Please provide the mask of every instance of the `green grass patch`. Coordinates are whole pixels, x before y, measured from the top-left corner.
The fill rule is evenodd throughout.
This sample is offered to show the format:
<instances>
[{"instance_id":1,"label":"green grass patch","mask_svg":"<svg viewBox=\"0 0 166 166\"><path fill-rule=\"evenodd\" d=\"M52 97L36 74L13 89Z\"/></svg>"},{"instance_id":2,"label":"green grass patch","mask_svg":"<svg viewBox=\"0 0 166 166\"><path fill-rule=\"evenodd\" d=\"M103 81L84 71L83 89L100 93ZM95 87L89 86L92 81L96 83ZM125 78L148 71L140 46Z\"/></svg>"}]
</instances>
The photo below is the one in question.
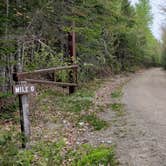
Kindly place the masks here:
<instances>
[{"instance_id":1,"label":"green grass patch","mask_svg":"<svg viewBox=\"0 0 166 166\"><path fill-rule=\"evenodd\" d=\"M111 105L111 109L116 112L118 116L120 116L124 115L124 105L120 103L114 103L112 104Z\"/></svg>"},{"instance_id":2,"label":"green grass patch","mask_svg":"<svg viewBox=\"0 0 166 166\"><path fill-rule=\"evenodd\" d=\"M111 146L111 149L110 147L100 146L95 148L89 145L83 145L76 153L77 157L75 159L72 164L72 166L100 166L98 165L109 166L107 165L116 166L118 164L115 159L114 150Z\"/></svg>"},{"instance_id":3,"label":"green grass patch","mask_svg":"<svg viewBox=\"0 0 166 166\"><path fill-rule=\"evenodd\" d=\"M15 117L15 113L18 109L18 101L15 101L17 102L6 104L8 105L3 106L3 107L0 111L0 120L8 120L17 121L18 119L19 118Z\"/></svg>"},{"instance_id":4,"label":"green grass patch","mask_svg":"<svg viewBox=\"0 0 166 166\"><path fill-rule=\"evenodd\" d=\"M18 141L19 137L10 133L5 132L7 133L0 134L0 165L6 166L10 165L17 166L46 166L44 165L53 166L59 165L74 166L97 166L102 165L107 166L109 165L114 166L118 165L115 158L114 149L113 147L108 147L104 146L94 147L90 145L86 144L82 145L76 149L68 148L65 147L65 143L62 141L54 143L48 142L39 142L35 145L32 146L31 149L27 150L21 150L18 145Z\"/></svg>"},{"instance_id":5,"label":"green grass patch","mask_svg":"<svg viewBox=\"0 0 166 166\"><path fill-rule=\"evenodd\" d=\"M70 95L66 95L64 96L60 95L55 97L55 101L56 105L61 111L65 111L78 113L84 110L88 110L92 105L93 99L95 92L96 89L99 88L101 81L99 80L95 81L94 81L86 85L75 92L74 94Z\"/></svg>"},{"instance_id":6,"label":"green grass patch","mask_svg":"<svg viewBox=\"0 0 166 166\"><path fill-rule=\"evenodd\" d=\"M92 127L93 125L94 130L100 130L108 126L107 122L98 118L96 115L86 115L82 116L81 120L84 120L82 121L89 123Z\"/></svg>"},{"instance_id":7,"label":"green grass patch","mask_svg":"<svg viewBox=\"0 0 166 166\"><path fill-rule=\"evenodd\" d=\"M95 92L96 89L98 89L101 83L101 80L95 80L89 83L88 83L76 91L74 94L70 95L61 93L56 91L57 90L49 89L45 90L39 95L37 100L39 104L39 105L43 103L43 101L45 105L51 105L55 108L61 111L72 112L78 113L82 111L83 110L88 110L92 104L93 99ZM44 102L47 101L49 102Z\"/></svg>"},{"instance_id":8,"label":"green grass patch","mask_svg":"<svg viewBox=\"0 0 166 166\"><path fill-rule=\"evenodd\" d=\"M5 93L0 92L0 99L7 99L13 96L13 94L9 92Z\"/></svg>"},{"instance_id":9,"label":"green grass patch","mask_svg":"<svg viewBox=\"0 0 166 166\"><path fill-rule=\"evenodd\" d=\"M91 106L93 98L91 96L85 95L87 96L82 96L82 94L79 95L78 92L76 96L76 94L69 96L65 96L56 98L56 105L61 111L65 111L78 113L82 111L82 110L86 110Z\"/></svg>"},{"instance_id":10,"label":"green grass patch","mask_svg":"<svg viewBox=\"0 0 166 166\"><path fill-rule=\"evenodd\" d=\"M114 98L118 98L122 97L123 93L122 94L122 89L120 88L111 93L111 97Z\"/></svg>"}]
</instances>

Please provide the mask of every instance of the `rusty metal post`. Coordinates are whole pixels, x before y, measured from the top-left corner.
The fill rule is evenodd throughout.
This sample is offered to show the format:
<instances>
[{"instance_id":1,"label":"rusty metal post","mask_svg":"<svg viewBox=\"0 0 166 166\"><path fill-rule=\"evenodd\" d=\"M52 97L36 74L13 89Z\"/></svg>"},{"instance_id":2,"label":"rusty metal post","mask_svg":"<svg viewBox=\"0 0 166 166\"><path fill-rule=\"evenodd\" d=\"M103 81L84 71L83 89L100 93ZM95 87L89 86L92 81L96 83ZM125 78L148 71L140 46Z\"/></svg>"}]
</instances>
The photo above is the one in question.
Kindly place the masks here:
<instances>
[{"instance_id":1,"label":"rusty metal post","mask_svg":"<svg viewBox=\"0 0 166 166\"><path fill-rule=\"evenodd\" d=\"M73 32L69 33L68 38L69 51L70 59L72 64L75 64L76 60L76 42L75 27L75 23L73 20L72 31ZM76 81L77 75L76 77L77 73L78 72L74 71L75 69L69 72L69 80L71 83ZM69 89L69 94L71 94L75 92L75 86L70 86Z\"/></svg>"}]
</instances>

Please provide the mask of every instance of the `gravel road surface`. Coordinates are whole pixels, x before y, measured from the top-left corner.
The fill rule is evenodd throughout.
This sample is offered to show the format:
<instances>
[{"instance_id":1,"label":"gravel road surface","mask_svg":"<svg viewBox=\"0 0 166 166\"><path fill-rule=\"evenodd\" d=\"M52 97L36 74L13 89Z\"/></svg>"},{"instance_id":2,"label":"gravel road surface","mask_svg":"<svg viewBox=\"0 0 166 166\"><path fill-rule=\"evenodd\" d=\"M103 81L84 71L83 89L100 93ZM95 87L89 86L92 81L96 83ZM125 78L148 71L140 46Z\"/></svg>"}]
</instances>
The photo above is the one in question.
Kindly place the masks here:
<instances>
[{"instance_id":1,"label":"gravel road surface","mask_svg":"<svg viewBox=\"0 0 166 166\"><path fill-rule=\"evenodd\" d=\"M126 114L123 120L126 121L126 125L122 126L125 133L125 137L117 139L117 151L121 165L128 166L166 166L166 72L159 68L153 68L137 74L132 78L124 88L124 95L122 101L125 105Z\"/></svg>"}]
</instances>

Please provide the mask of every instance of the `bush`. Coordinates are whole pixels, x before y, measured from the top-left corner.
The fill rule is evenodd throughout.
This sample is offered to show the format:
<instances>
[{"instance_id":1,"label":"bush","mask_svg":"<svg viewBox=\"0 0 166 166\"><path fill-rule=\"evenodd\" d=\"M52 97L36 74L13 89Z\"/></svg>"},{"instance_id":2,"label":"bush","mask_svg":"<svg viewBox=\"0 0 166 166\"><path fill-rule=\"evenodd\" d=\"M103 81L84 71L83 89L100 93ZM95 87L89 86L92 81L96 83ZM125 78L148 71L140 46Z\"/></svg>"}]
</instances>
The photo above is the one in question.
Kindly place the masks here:
<instances>
[{"instance_id":1,"label":"bush","mask_svg":"<svg viewBox=\"0 0 166 166\"><path fill-rule=\"evenodd\" d=\"M20 136L21 135L13 136L15 135L8 132L4 133L1 133L0 138L0 165L5 166L11 166L9 165L16 166L57 166L61 165L72 166L94 166L103 165L107 166L109 163L111 166L115 166L117 164L115 159L114 152L113 148L103 147L105 146L100 146L95 148L89 145L83 145L76 150L66 148L64 143L63 141L56 143L44 142L40 142L35 145L33 145L31 149L27 150L22 150L20 149L16 140L19 140Z\"/></svg>"}]
</instances>

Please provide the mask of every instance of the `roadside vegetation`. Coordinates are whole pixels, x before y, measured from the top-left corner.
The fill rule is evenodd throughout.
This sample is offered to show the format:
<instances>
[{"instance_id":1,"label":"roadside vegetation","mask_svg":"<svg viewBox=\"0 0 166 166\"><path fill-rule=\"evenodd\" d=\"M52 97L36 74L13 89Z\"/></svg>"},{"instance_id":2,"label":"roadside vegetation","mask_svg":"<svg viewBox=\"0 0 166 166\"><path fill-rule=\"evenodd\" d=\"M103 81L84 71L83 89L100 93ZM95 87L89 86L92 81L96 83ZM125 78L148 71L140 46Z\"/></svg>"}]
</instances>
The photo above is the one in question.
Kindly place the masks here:
<instances>
[{"instance_id":1,"label":"roadside vegetation","mask_svg":"<svg viewBox=\"0 0 166 166\"><path fill-rule=\"evenodd\" d=\"M92 166L92 165L96 166L101 164L107 166L105 165L109 165L114 166L118 164L115 161L115 157L113 147L110 147L100 146L96 148L93 147L85 144L80 146L79 148L74 150L69 148L67 149L66 150L64 142L55 143L45 142L41 142L39 141L36 145L31 147L31 149L24 151L26 150L19 150L18 147L17 142L15 142L14 136L10 133L5 132L7 133L3 134L1 132L0 143L0 164L4 166L10 165L17 166L21 166L19 165L26 166L46 166L44 165L53 166L59 165L72 166Z\"/></svg>"},{"instance_id":2,"label":"roadside vegetation","mask_svg":"<svg viewBox=\"0 0 166 166\"><path fill-rule=\"evenodd\" d=\"M161 45L162 49L162 60L161 60L163 68L166 69L166 29L164 26L163 29L162 34L163 32L162 39L162 47Z\"/></svg>"},{"instance_id":3,"label":"roadside vegetation","mask_svg":"<svg viewBox=\"0 0 166 166\"><path fill-rule=\"evenodd\" d=\"M87 129L91 131L98 131L102 129L107 128L108 125L106 121L100 119L95 111L90 111L94 106L94 98L95 92L100 86L102 82L101 80L97 80L89 83L81 88L77 92L70 96L56 90L48 88L40 91L40 94L36 98L31 101L33 106L31 112L31 120L33 133L31 142L32 142L30 150L21 150L21 136L19 130L19 123L18 114L14 110L15 114L9 114L10 118L5 117L6 114L1 114L3 115L0 120L0 126L5 125L5 127L0 129L0 165L12 165L16 166L21 165L25 165L29 166L32 165L36 166L37 165L42 166L47 165L51 166L58 165L70 166L99 165L109 165L116 166L117 163L114 152L114 146L99 145L97 148L87 143L81 142L77 145L75 138ZM59 125L59 128L52 129L52 127L48 128L48 124L54 126ZM68 128L72 129L64 129L66 124ZM40 133L39 128L41 128L42 134ZM69 133L73 130L72 136L71 133ZM33 102L37 104L33 104Z\"/></svg>"}]
</instances>

